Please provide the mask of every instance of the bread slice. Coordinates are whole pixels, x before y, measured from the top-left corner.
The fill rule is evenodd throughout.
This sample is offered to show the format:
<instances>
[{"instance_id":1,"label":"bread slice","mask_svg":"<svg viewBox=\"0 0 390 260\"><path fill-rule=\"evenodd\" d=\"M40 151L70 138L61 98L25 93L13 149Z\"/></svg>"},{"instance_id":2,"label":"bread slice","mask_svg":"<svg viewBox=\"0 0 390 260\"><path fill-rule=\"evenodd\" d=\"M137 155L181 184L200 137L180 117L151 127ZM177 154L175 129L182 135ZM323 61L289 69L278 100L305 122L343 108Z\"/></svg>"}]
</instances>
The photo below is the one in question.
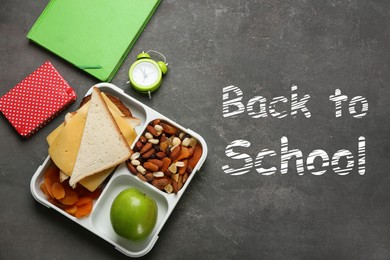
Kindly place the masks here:
<instances>
[{"instance_id":1,"label":"bread slice","mask_svg":"<svg viewBox=\"0 0 390 260\"><path fill-rule=\"evenodd\" d=\"M84 129L79 149L69 183L72 187L79 181L86 177L115 166L125 161L130 157L131 153L130 147L121 133L98 88L94 87L92 91L90 104Z\"/></svg>"}]
</instances>

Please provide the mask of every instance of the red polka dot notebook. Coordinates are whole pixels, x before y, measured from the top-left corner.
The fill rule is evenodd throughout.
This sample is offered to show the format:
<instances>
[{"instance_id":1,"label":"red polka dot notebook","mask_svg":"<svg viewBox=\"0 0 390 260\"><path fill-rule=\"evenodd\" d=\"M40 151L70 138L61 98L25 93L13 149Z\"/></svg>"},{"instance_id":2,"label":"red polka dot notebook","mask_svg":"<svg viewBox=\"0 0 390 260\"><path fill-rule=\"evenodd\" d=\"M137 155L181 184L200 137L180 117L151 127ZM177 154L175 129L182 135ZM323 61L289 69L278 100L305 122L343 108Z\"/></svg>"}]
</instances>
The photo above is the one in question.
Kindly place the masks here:
<instances>
[{"instance_id":1,"label":"red polka dot notebook","mask_svg":"<svg viewBox=\"0 0 390 260\"><path fill-rule=\"evenodd\" d=\"M0 98L0 110L20 135L24 137L29 137L46 124L68 106L76 100L76 93L62 77L48 60L41 66Z\"/></svg>"}]
</instances>

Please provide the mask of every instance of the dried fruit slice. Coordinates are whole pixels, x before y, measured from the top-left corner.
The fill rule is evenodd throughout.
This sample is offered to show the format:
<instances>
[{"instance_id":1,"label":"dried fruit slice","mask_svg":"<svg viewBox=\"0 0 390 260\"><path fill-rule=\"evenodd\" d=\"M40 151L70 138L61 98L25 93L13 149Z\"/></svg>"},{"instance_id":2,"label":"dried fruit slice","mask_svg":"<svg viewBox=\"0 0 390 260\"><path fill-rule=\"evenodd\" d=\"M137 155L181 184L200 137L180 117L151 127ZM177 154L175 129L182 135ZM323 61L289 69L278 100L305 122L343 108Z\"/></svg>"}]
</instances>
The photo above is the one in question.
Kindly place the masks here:
<instances>
[{"instance_id":1,"label":"dried fruit slice","mask_svg":"<svg viewBox=\"0 0 390 260\"><path fill-rule=\"evenodd\" d=\"M198 143L197 143L194 148L194 152L191 158L189 158L188 163L188 167L190 167L192 169L196 168L195 167L202 155L202 146Z\"/></svg>"},{"instance_id":2,"label":"dried fruit slice","mask_svg":"<svg viewBox=\"0 0 390 260\"><path fill-rule=\"evenodd\" d=\"M65 189L65 194L64 198L58 201L65 205L74 205L79 199L79 198L78 194L74 191L70 189Z\"/></svg>"},{"instance_id":3,"label":"dried fruit slice","mask_svg":"<svg viewBox=\"0 0 390 260\"><path fill-rule=\"evenodd\" d=\"M77 211L76 209L75 216L78 218L80 218L88 216L91 212L93 207L93 203L91 199L90 201L79 206L77 206Z\"/></svg>"},{"instance_id":4,"label":"dried fruit slice","mask_svg":"<svg viewBox=\"0 0 390 260\"><path fill-rule=\"evenodd\" d=\"M54 182L51 188L51 192L54 198L58 200L60 200L64 198L65 196L65 190L61 183L59 182Z\"/></svg>"}]
</instances>

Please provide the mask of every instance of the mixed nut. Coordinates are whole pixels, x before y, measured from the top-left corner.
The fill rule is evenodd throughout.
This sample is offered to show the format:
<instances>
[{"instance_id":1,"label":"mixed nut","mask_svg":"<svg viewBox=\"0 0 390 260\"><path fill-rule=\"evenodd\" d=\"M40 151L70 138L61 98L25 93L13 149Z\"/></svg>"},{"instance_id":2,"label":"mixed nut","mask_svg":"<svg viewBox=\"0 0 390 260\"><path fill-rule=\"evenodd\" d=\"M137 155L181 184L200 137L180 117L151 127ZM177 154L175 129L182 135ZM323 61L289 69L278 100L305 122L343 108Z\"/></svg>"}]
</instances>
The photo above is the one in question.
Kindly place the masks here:
<instances>
[{"instance_id":1,"label":"mixed nut","mask_svg":"<svg viewBox=\"0 0 390 260\"><path fill-rule=\"evenodd\" d=\"M183 186L194 169L202 154L202 146L198 141L187 133L183 132L176 127L166 122L159 119L155 119L148 124L145 131L136 143L133 149L133 153L126 164L131 173L135 175L140 179L151 184L157 188L168 193L177 193Z\"/></svg>"}]
</instances>

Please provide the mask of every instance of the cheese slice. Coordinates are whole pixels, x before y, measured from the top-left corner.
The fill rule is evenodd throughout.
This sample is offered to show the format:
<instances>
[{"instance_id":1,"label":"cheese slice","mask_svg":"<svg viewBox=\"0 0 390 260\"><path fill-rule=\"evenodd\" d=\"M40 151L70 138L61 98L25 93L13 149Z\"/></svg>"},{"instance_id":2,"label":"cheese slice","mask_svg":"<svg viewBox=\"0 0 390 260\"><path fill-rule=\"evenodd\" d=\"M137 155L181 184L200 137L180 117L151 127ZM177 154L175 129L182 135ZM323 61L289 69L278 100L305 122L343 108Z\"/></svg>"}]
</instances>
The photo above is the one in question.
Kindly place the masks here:
<instances>
[{"instance_id":1,"label":"cheese slice","mask_svg":"<svg viewBox=\"0 0 390 260\"><path fill-rule=\"evenodd\" d=\"M115 168L116 167L113 167L109 168L100 172L90 176L88 176L78 182L80 184L92 192L98 188L111 173Z\"/></svg>"},{"instance_id":2,"label":"cheese slice","mask_svg":"<svg viewBox=\"0 0 390 260\"><path fill-rule=\"evenodd\" d=\"M52 160L55 164L61 171L69 176L71 175L77 155L86 119L89 106L89 102L83 106L63 125L61 130L54 130L54 136L57 131L56 136L49 145L49 154ZM49 142L53 136L47 140ZM52 134L48 135L51 136Z\"/></svg>"},{"instance_id":3,"label":"cheese slice","mask_svg":"<svg viewBox=\"0 0 390 260\"><path fill-rule=\"evenodd\" d=\"M107 97L105 93L101 92L101 95L106 104L114 118L122 134L125 138L129 146L130 146L135 139L136 137L136 132L135 132L133 127L132 126L128 121L124 119L123 114L115 104Z\"/></svg>"},{"instance_id":4,"label":"cheese slice","mask_svg":"<svg viewBox=\"0 0 390 260\"><path fill-rule=\"evenodd\" d=\"M119 116L124 116L124 115L116 105L109 99L105 93L101 92L101 94L111 113L113 114L115 113L121 115Z\"/></svg>"},{"instance_id":5,"label":"cheese slice","mask_svg":"<svg viewBox=\"0 0 390 260\"><path fill-rule=\"evenodd\" d=\"M64 124L66 123L63 123L61 124L47 136L46 140L49 145L52 144L57 136L61 131L64 127Z\"/></svg>"},{"instance_id":6,"label":"cheese slice","mask_svg":"<svg viewBox=\"0 0 390 260\"><path fill-rule=\"evenodd\" d=\"M69 120L77 113L77 111L75 112L71 112L66 114L64 122L61 124L47 136L46 140L49 145L54 142L54 141L58 134L63 128L68 121Z\"/></svg>"},{"instance_id":7,"label":"cheese slice","mask_svg":"<svg viewBox=\"0 0 390 260\"><path fill-rule=\"evenodd\" d=\"M90 102L88 102L74 113L67 117L64 123L59 126L46 138L49 145L49 154L54 162L64 174L71 176L77 156L86 119ZM129 145L129 147L136 138L136 134L132 126L122 117L123 115L120 111L111 101L107 96L102 93L103 98L114 118L119 128ZM101 172L84 178L78 182L92 192L105 180L115 167L112 167Z\"/></svg>"}]
</instances>

